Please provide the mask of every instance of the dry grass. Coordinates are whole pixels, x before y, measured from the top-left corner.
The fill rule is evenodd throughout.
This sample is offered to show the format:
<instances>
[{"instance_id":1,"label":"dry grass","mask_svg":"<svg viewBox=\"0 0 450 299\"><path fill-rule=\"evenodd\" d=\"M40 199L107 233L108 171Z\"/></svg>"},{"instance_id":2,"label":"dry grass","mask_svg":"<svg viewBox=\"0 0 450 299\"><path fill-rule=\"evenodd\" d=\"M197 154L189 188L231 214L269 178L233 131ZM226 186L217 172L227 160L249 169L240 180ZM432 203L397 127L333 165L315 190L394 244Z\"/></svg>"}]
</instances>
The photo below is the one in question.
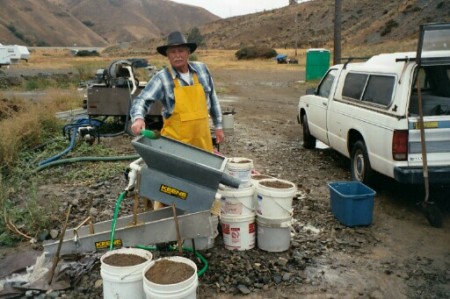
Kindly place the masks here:
<instances>
[{"instance_id":1,"label":"dry grass","mask_svg":"<svg viewBox=\"0 0 450 299\"><path fill-rule=\"evenodd\" d=\"M280 65L273 59L240 60L235 57L235 50L200 50L196 52L197 60L206 63L211 70L215 68L230 69L250 69L255 71L262 70L280 70ZM295 58L299 60L299 65L284 65L284 67L289 68L303 66L305 65L305 50L297 50L297 56L295 56L295 49L276 49L277 53L287 54L291 58Z\"/></svg>"},{"instance_id":2,"label":"dry grass","mask_svg":"<svg viewBox=\"0 0 450 299\"><path fill-rule=\"evenodd\" d=\"M13 166L18 155L23 149L33 147L39 145L43 140L46 134L54 134L61 126L60 121L56 118L55 113L80 107L80 98L74 93L67 93L56 90L49 90L46 97L38 102L29 102L31 101L18 98L13 98L7 101L3 100L0 106L0 114L2 117L0 120L0 165L2 165L2 170L6 171Z\"/></svg>"},{"instance_id":3,"label":"dry grass","mask_svg":"<svg viewBox=\"0 0 450 299\"><path fill-rule=\"evenodd\" d=\"M109 56L105 53L100 57L75 57L70 54L70 50L66 49L39 49L33 51L30 61L26 64L20 64L16 67L22 68L39 69L70 69L79 73L83 80L85 76L94 76L96 69L108 67L111 62L115 60L133 57L138 57L135 55ZM242 60L237 60L235 56L236 50L208 50L200 49L195 52L196 60L206 63L210 68L253 69L256 71L259 69L275 69L279 71L280 67L274 59ZM344 45L342 49L342 56L347 57L351 56L358 57L375 55L381 53L405 51L416 51L416 40L412 40L400 43L393 41L372 45L369 47L363 45L359 46L348 46ZM287 54L289 58L295 58L300 62L297 66L304 67L306 58L306 49L280 48L276 48L277 53ZM138 56L146 59L158 68L167 65L167 58L157 54ZM333 52L332 44L323 46ZM292 65L285 67L294 67Z\"/></svg>"},{"instance_id":4,"label":"dry grass","mask_svg":"<svg viewBox=\"0 0 450 299\"><path fill-rule=\"evenodd\" d=\"M51 50L47 49L40 49L33 51L30 61L26 64L20 64L16 66L19 68L42 69L42 70L55 69L67 69L78 73L81 80L86 80L88 76L92 77L97 69L106 68L115 60L138 57L133 55L113 56L102 55L101 57L75 57L71 55L69 50L55 49ZM236 50L202 50L198 49L195 53L196 60L206 63L210 69L218 68L241 69L253 69L256 71L259 69L272 69L277 70L281 69L274 59L238 60L235 56ZM298 49L298 52L293 49L276 49L277 53L287 54L291 58L297 58L300 64L296 67L305 65L305 49ZM158 54L138 56L141 58L145 58L159 69L168 63L167 58ZM289 65L288 67L292 67L295 65Z\"/></svg>"}]
</instances>

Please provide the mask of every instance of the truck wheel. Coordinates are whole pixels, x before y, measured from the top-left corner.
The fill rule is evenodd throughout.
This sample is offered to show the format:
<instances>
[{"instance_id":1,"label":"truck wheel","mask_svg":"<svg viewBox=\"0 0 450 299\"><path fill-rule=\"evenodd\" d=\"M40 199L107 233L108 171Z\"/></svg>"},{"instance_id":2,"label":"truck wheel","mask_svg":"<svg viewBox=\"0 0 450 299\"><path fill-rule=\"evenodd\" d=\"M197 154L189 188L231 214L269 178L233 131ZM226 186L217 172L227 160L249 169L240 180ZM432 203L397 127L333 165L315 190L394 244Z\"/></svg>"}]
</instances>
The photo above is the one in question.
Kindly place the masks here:
<instances>
[{"instance_id":1,"label":"truck wheel","mask_svg":"<svg viewBox=\"0 0 450 299\"><path fill-rule=\"evenodd\" d=\"M351 156L351 171L352 179L366 184L370 183L373 176L373 171L371 168L370 162L368 156L366 147L364 142L360 140L355 143L352 149Z\"/></svg>"},{"instance_id":2,"label":"truck wheel","mask_svg":"<svg viewBox=\"0 0 450 299\"><path fill-rule=\"evenodd\" d=\"M308 126L308 122L306 114L303 117L302 125L303 127L303 147L309 149L314 149L316 146L316 138L310 134L309 128Z\"/></svg>"}]
</instances>

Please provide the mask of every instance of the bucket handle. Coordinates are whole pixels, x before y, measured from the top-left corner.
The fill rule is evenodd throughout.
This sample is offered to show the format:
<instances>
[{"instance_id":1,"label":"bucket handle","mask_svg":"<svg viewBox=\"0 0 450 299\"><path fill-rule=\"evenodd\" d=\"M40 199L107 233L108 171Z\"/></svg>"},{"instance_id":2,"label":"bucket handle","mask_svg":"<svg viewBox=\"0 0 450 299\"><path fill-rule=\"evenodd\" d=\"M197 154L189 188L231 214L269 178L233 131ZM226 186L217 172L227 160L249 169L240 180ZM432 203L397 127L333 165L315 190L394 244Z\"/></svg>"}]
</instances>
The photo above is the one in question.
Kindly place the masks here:
<instances>
[{"instance_id":1,"label":"bucket handle","mask_svg":"<svg viewBox=\"0 0 450 299\"><path fill-rule=\"evenodd\" d=\"M252 211L252 212L256 211L256 209L251 207L248 207L245 203L241 202L242 205L246 208Z\"/></svg>"},{"instance_id":2,"label":"bucket handle","mask_svg":"<svg viewBox=\"0 0 450 299\"><path fill-rule=\"evenodd\" d=\"M291 217L293 216L293 208L292 208L289 210L284 207L279 203L277 202L279 201L274 200L274 201L279 207L287 212L288 212ZM267 193L269 193L271 197L275 197L277 196L273 196L270 192Z\"/></svg>"},{"instance_id":3,"label":"bucket handle","mask_svg":"<svg viewBox=\"0 0 450 299\"><path fill-rule=\"evenodd\" d=\"M135 269L121 276L120 275L120 280L122 280L131 275L137 272L141 272L142 270L142 268L138 268L136 269Z\"/></svg>"},{"instance_id":4,"label":"bucket handle","mask_svg":"<svg viewBox=\"0 0 450 299\"><path fill-rule=\"evenodd\" d=\"M287 212L288 212L291 217L293 216L293 208L289 209L291 210L284 208L286 207L284 207L279 203L275 200L274 201L279 207Z\"/></svg>"}]
</instances>

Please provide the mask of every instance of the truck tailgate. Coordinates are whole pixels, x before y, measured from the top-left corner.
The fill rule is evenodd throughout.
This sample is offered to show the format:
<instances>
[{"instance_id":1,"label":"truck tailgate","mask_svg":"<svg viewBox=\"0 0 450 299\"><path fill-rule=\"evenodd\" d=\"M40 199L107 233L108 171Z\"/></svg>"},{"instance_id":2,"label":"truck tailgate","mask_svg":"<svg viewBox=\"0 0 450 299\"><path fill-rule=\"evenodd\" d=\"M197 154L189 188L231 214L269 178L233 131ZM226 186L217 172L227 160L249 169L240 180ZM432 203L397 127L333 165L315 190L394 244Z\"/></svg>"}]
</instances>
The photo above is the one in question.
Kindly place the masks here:
<instances>
[{"instance_id":1,"label":"truck tailgate","mask_svg":"<svg viewBox=\"0 0 450 299\"><path fill-rule=\"evenodd\" d=\"M433 116L433 117L424 117L425 136L427 156L427 162L429 166L450 166L450 116ZM411 117L408 122L409 130L408 157L408 166L413 167L422 166L421 142L419 120L417 117Z\"/></svg>"}]
</instances>

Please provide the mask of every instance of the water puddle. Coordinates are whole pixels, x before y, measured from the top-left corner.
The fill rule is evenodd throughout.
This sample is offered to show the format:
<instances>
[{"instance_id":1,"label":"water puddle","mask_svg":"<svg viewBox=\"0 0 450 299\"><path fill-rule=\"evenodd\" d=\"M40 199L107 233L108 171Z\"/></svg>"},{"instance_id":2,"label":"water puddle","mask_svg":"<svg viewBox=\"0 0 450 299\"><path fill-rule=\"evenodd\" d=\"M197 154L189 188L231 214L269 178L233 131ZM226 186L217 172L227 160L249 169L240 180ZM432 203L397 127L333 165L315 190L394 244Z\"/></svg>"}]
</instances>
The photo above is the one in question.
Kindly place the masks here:
<instances>
[{"instance_id":1,"label":"water puddle","mask_svg":"<svg viewBox=\"0 0 450 299\"><path fill-rule=\"evenodd\" d=\"M221 97L220 95L220 100L218 100L222 103L231 103L238 102L240 99L240 97L236 96L226 95L222 95Z\"/></svg>"},{"instance_id":2,"label":"water puddle","mask_svg":"<svg viewBox=\"0 0 450 299\"><path fill-rule=\"evenodd\" d=\"M327 149L330 147L328 146L322 142L318 140L316 142L316 148L319 149Z\"/></svg>"},{"instance_id":3,"label":"water puddle","mask_svg":"<svg viewBox=\"0 0 450 299\"><path fill-rule=\"evenodd\" d=\"M13 283L20 285L26 285L30 283L34 282L42 278L49 270L49 268L45 266L46 262L45 254L43 252L36 260L35 264L26 267L24 272L23 270L19 273L11 273L4 278L0 280L0 291L2 291L6 285ZM20 264L21 260L17 260L15 264ZM11 265L12 269L13 269L15 265Z\"/></svg>"}]
</instances>

